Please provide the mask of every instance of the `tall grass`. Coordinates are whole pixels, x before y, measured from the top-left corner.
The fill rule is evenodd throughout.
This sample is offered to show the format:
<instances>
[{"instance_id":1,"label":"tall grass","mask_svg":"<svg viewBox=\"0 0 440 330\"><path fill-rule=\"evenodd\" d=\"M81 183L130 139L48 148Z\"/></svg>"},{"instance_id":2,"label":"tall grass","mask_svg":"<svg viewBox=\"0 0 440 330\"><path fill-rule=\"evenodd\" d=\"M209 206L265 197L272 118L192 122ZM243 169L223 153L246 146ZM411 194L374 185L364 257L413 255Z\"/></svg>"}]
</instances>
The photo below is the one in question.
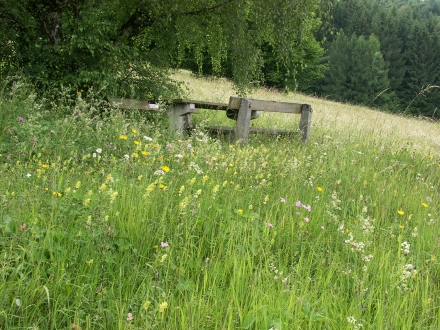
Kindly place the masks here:
<instances>
[{"instance_id":1,"label":"tall grass","mask_svg":"<svg viewBox=\"0 0 440 330\"><path fill-rule=\"evenodd\" d=\"M190 136L178 137L170 135L160 120L148 121L142 113L125 114L114 111L101 115L89 104L80 102L68 115L59 115L59 109L42 110L33 100L11 121L0 154L0 244L2 257L0 271L0 327L7 329L317 329L438 329L440 322L439 280L440 160L437 150L439 125L297 95L285 95L259 90L254 97L312 103L314 121L310 143L304 144L298 139L254 135L246 147L214 140L199 128ZM226 82L196 79L179 72L194 89L187 97L223 102L228 99L209 97L202 89L232 94ZM274 125L297 126L298 117L289 116L272 119L263 117L253 125L269 126ZM207 111L199 116L198 122L228 124L227 120ZM3 114L16 96L5 96L0 106Z\"/></svg>"}]
</instances>

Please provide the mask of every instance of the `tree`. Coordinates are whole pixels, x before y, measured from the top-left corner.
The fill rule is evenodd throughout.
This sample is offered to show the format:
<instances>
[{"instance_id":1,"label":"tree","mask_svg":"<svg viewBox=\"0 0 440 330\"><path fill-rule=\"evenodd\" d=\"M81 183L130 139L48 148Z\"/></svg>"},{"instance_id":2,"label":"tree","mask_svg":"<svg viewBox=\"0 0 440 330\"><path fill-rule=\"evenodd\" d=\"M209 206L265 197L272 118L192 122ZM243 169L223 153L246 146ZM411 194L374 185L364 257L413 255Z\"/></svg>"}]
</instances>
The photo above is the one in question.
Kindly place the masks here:
<instances>
[{"instance_id":1,"label":"tree","mask_svg":"<svg viewBox=\"0 0 440 330\"><path fill-rule=\"evenodd\" d=\"M323 93L334 99L342 101L350 101L362 104L371 105L382 105L387 102L389 96L386 92L389 85L384 59L380 51L380 45L378 39L373 35L367 40L363 36L357 37L354 33L349 39L342 31L330 46L329 53L329 63L330 69L323 82Z\"/></svg>"},{"instance_id":2,"label":"tree","mask_svg":"<svg viewBox=\"0 0 440 330\"><path fill-rule=\"evenodd\" d=\"M266 42L274 49L277 62L288 63L295 55L295 61L302 63L301 55L291 53L292 48L301 49L304 41L315 23L314 11L320 2L316 0L291 1L287 0L124 0L3 0L0 4L0 26L2 33L0 37L0 62L2 66L2 74L22 70L42 89L52 85L69 85L75 90L87 92L92 86L103 94L140 97L166 97L174 92L172 83L167 78L166 69L179 63L186 52L191 51L199 61L205 51L209 54L214 70L218 70L226 56L230 60L233 80L242 91L260 74L262 64L261 45Z\"/></svg>"}]
</instances>

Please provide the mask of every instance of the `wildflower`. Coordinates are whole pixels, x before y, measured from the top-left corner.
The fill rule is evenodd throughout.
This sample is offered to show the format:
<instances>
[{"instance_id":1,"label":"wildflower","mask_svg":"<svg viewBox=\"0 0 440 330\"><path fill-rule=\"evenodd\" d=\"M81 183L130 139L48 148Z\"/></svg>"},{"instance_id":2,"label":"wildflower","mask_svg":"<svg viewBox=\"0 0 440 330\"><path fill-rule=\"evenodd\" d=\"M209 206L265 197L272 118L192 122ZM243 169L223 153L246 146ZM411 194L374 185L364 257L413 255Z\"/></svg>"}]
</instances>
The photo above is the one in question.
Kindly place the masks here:
<instances>
[{"instance_id":1,"label":"wildflower","mask_svg":"<svg viewBox=\"0 0 440 330\"><path fill-rule=\"evenodd\" d=\"M169 244L166 242L161 242L161 247L169 247Z\"/></svg>"},{"instance_id":2,"label":"wildflower","mask_svg":"<svg viewBox=\"0 0 440 330\"><path fill-rule=\"evenodd\" d=\"M77 184L76 182L75 186L78 190L81 186L81 181L77 181Z\"/></svg>"},{"instance_id":3,"label":"wildflower","mask_svg":"<svg viewBox=\"0 0 440 330\"><path fill-rule=\"evenodd\" d=\"M23 222L22 223L20 229L21 232L23 232L27 230L26 224Z\"/></svg>"},{"instance_id":4,"label":"wildflower","mask_svg":"<svg viewBox=\"0 0 440 330\"><path fill-rule=\"evenodd\" d=\"M176 154L175 157L179 159L183 158L183 155L179 154Z\"/></svg>"},{"instance_id":5,"label":"wildflower","mask_svg":"<svg viewBox=\"0 0 440 330\"><path fill-rule=\"evenodd\" d=\"M167 166L163 166L161 167L162 171L165 171L163 172L168 173L170 170L171 169Z\"/></svg>"},{"instance_id":6,"label":"wildflower","mask_svg":"<svg viewBox=\"0 0 440 330\"><path fill-rule=\"evenodd\" d=\"M19 122L23 122L23 117L21 115L19 118Z\"/></svg>"},{"instance_id":7,"label":"wildflower","mask_svg":"<svg viewBox=\"0 0 440 330\"><path fill-rule=\"evenodd\" d=\"M166 146L166 149L171 149L172 148L172 144L168 143Z\"/></svg>"},{"instance_id":8,"label":"wildflower","mask_svg":"<svg viewBox=\"0 0 440 330\"><path fill-rule=\"evenodd\" d=\"M159 186L160 189L164 189L167 187L165 185L161 183Z\"/></svg>"},{"instance_id":9,"label":"wildflower","mask_svg":"<svg viewBox=\"0 0 440 330\"><path fill-rule=\"evenodd\" d=\"M268 228L269 227L273 227L273 224L271 223L267 223Z\"/></svg>"},{"instance_id":10,"label":"wildflower","mask_svg":"<svg viewBox=\"0 0 440 330\"><path fill-rule=\"evenodd\" d=\"M87 261L87 264L91 265L91 263L92 265L94 261L95 260L91 259Z\"/></svg>"},{"instance_id":11,"label":"wildflower","mask_svg":"<svg viewBox=\"0 0 440 330\"><path fill-rule=\"evenodd\" d=\"M141 154L144 156L147 156L148 154L148 152L144 150L142 152L141 150Z\"/></svg>"},{"instance_id":12,"label":"wildflower","mask_svg":"<svg viewBox=\"0 0 440 330\"><path fill-rule=\"evenodd\" d=\"M397 213L402 216L404 215L404 211L402 210L398 210Z\"/></svg>"},{"instance_id":13,"label":"wildflower","mask_svg":"<svg viewBox=\"0 0 440 330\"><path fill-rule=\"evenodd\" d=\"M268 200L269 202L269 197L267 194L265 198L264 197L264 202L262 203L267 204Z\"/></svg>"},{"instance_id":14,"label":"wildflower","mask_svg":"<svg viewBox=\"0 0 440 330\"><path fill-rule=\"evenodd\" d=\"M120 138L122 140L126 140L129 138L125 135L120 135L119 139Z\"/></svg>"},{"instance_id":15,"label":"wildflower","mask_svg":"<svg viewBox=\"0 0 440 330\"><path fill-rule=\"evenodd\" d=\"M96 149L96 152L100 154L101 152L102 154L102 150L103 149L100 148Z\"/></svg>"},{"instance_id":16,"label":"wildflower","mask_svg":"<svg viewBox=\"0 0 440 330\"><path fill-rule=\"evenodd\" d=\"M310 220L310 219L306 217L306 218L303 219L308 223Z\"/></svg>"},{"instance_id":17,"label":"wildflower","mask_svg":"<svg viewBox=\"0 0 440 330\"><path fill-rule=\"evenodd\" d=\"M323 188L321 187L317 187L318 192L322 192L323 190Z\"/></svg>"},{"instance_id":18,"label":"wildflower","mask_svg":"<svg viewBox=\"0 0 440 330\"><path fill-rule=\"evenodd\" d=\"M135 145L140 145L140 141L136 140L133 141Z\"/></svg>"},{"instance_id":19,"label":"wildflower","mask_svg":"<svg viewBox=\"0 0 440 330\"><path fill-rule=\"evenodd\" d=\"M428 207L428 204L424 203L422 203L422 206L426 208Z\"/></svg>"},{"instance_id":20,"label":"wildflower","mask_svg":"<svg viewBox=\"0 0 440 330\"><path fill-rule=\"evenodd\" d=\"M32 176L31 175L30 173L26 173L28 174L26 175L28 178Z\"/></svg>"},{"instance_id":21,"label":"wildflower","mask_svg":"<svg viewBox=\"0 0 440 330\"><path fill-rule=\"evenodd\" d=\"M280 197L280 202L285 203L286 201L286 199L282 197Z\"/></svg>"},{"instance_id":22,"label":"wildflower","mask_svg":"<svg viewBox=\"0 0 440 330\"><path fill-rule=\"evenodd\" d=\"M137 130L135 129L130 130L133 132L131 133L137 134Z\"/></svg>"},{"instance_id":23,"label":"wildflower","mask_svg":"<svg viewBox=\"0 0 440 330\"><path fill-rule=\"evenodd\" d=\"M151 302L150 301L146 301L143 306L146 311L148 311L148 309L151 304Z\"/></svg>"},{"instance_id":24,"label":"wildflower","mask_svg":"<svg viewBox=\"0 0 440 330\"><path fill-rule=\"evenodd\" d=\"M164 254L161 258L160 262L163 263L167 258L167 254Z\"/></svg>"},{"instance_id":25,"label":"wildflower","mask_svg":"<svg viewBox=\"0 0 440 330\"><path fill-rule=\"evenodd\" d=\"M323 226L321 226L321 229L324 230L326 228Z\"/></svg>"},{"instance_id":26,"label":"wildflower","mask_svg":"<svg viewBox=\"0 0 440 330\"><path fill-rule=\"evenodd\" d=\"M241 210L240 208L238 211L239 214L242 214L243 212L242 208Z\"/></svg>"},{"instance_id":27,"label":"wildflower","mask_svg":"<svg viewBox=\"0 0 440 330\"><path fill-rule=\"evenodd\" d=\"M410 245L409 243L405 241L405 243L404 241L401 245L401 249L402 251L405 255L409 254L410 250Z\"/></svg>"},{"instance_id":28,"label":"wildflower","mask_svg":"<svg viewBox=\"0 0 440 330\"><path fill-rule=\"evenodd\" d=\"M41 164L41 167L44 168L48 168L48 165L44 164Z\"/></svg>"},{"instance_id":29,"label":"wildflower","mask_svg":"<svg viewBox=\"0 0 440 330\"><path fill-rule=\"evenodd\" d=\"M143 136L144 139L151 142L152 141L154 140L152 138L147 136Z\"/></svg>"},{"instance_id":30,"label":"wildflower","mask_svg":"<svg viewBox=\"0 0 440 330\"><path fill-rule=\"evenodd\" d=\"M295 205L298 207L300 207L302 205L300 201L297 201Z\"/></svg>"},{"instance_id":31,"label":"wildflower","mask_svg":"<svg viewBox=\"0 0 440 330\"><path fill-rule=\"evenodd\" d=\"M153 173L156 175L163 175L166 173L162 170L158 170Z\"/></svg>"},{"instance_id":32,"label":"wildflower","mask_svg":"<svg viewBox=\"0 0 440 330\"><path fill-rule=\"evenodd\" d=\"M129 322L133 320L133 316L132 313L128 313L127 316L127 321Z\"/></svg>"},{"instance_id":33,"label":"wildflower","mask_svg":"<svg viewBox=\"0 0 440 330\"><path fill-rule=\"evenodd\" d=\"M168 307L168 303L166 302L162 302L159 306L159 312L163 313Z\"/></svg>"},{"instance_id":34,"label":"wildflower","mask_svg":"<svg viewBox=\"0 0 440 330\"><path fill-rule=\"evenodd\" d=\"M123 156L125 160L129 160L129 158L130 158L128 154L126 154Z\"/></svg>"}]
</instances>

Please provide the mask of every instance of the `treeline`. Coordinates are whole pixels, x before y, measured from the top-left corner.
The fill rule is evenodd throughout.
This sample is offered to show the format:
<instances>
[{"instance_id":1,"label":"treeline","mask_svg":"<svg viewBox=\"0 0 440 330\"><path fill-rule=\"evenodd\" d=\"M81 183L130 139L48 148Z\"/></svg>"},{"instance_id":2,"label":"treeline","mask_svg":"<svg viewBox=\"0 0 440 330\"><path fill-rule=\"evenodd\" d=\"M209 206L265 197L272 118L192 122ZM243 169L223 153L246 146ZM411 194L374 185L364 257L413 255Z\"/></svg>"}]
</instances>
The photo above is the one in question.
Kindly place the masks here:
<instances>
[{"instance_id":1,"label":"treeline","mask_svg":"<svg viewBox=\"0 0 440 330\"><path fill-rule=\"evenodd\" d=\"M260 49L262 56L262 74L258 83L287 90L295 90L335 100L366 105L400 113L436 118L440 118L440 27L440 0L419 1L415 0L343 0L335 3L330 15L319 11L315 14L320 18L322 24L313 26L314 35L307 35L303 41L301 49L294 49L299 61L278 62L270 45L264 44ZM213 72L208 53L205 58L196 62L191 55L183 61L183 66L195 71L199 70L209 74ZM219 74L231 77L231 70L226 59Z\"/></svg>"},{"instance_id":2,"label":"treeline","mask_svg":"<svg viewBox=\"0 0 440 330\"><path fill-rule=\"evenodd\" d=\"M346 0L338 3L334 8L333 15L335 33L326 35L325 46L328 50L322 60L329 68L322 79L317 80L313 86L303 90L336 100L347 101L384 108L395 112L440 118L440 39L440 0L423 1L381 0Z\"/></svg>"}]
</instances>

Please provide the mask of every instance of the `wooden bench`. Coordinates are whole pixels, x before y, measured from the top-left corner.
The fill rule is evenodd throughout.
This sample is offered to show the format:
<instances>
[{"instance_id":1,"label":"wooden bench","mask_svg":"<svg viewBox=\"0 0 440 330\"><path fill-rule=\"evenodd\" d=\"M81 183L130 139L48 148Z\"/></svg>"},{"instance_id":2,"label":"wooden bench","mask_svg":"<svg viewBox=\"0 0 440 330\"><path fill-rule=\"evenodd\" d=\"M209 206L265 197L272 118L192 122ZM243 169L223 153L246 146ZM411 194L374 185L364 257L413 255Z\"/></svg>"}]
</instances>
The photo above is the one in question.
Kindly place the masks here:
<instances>
[{"instance_id":1,"label":"wooden bench","mask_svg":"<svg viewBox=\"0 0 440 330\"><path fill-rule=\"evenodd\" d=\"M236 122L236 127L208 127L208 130L218 132L235 132L235 138L245 145L248 141L249 133L268 131L264 129L251 129L250 126L251 117L255 115L256 111L260 112L271 112L301 114L299 125L302 139L307 142L309 140L312 110L311 106L307 104L300 104L285 102L280 102L237 97L230 96L229 104L182 99L174 99L167 108L166 112L169 118L169 127L171 131L182 134L184 130L192 127L191 113L199 113L201 109L228 111L235 112ZM149 110L160 111L159 106L153 102L132 100L128 99L116 99L111 99L119 108L126 109L134 108L144 110ZM292 132L285 130L272 130L270 132L283 134Z\"/></svg>"}]
</instances>

